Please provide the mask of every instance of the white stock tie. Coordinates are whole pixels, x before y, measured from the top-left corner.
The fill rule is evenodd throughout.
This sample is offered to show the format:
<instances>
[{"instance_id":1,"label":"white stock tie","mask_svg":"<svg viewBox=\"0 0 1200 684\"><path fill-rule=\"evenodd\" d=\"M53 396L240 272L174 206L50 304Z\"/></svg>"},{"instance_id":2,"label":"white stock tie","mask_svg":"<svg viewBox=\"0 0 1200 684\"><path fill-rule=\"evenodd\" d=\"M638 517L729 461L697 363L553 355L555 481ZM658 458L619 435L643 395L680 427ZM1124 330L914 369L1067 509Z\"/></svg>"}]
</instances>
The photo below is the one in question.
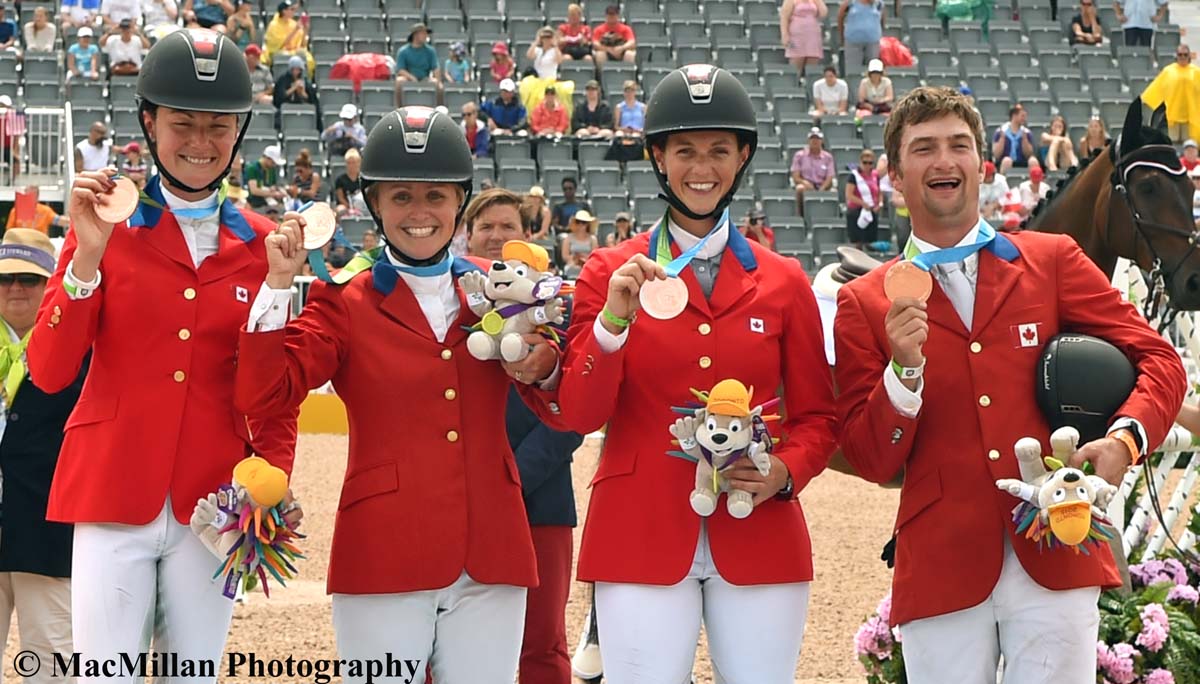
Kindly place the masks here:
<instances>
[{"instance_id":1,"label":"white stock tie","mask_svg":"<svg viewBox=\"0 0 1200 684\"><path fill-rule=\"evenodd\" d=\"M968 331L970 331L972 325L975 293L973 286L963 269L963 262L953 262L939 265L941 276L939 283Z\"/></svg>"}]
</instances>

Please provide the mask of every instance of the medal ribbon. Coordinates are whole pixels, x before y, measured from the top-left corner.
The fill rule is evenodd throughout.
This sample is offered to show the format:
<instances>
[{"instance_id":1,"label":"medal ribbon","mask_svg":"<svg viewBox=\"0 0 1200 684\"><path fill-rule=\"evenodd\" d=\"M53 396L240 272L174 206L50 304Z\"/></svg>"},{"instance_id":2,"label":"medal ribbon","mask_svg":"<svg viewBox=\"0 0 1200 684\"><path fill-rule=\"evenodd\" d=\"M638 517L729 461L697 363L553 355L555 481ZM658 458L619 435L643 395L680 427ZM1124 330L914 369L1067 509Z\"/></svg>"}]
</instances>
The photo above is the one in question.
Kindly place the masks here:
<instances>
[{"instance_id":1,"label":"medal ribbon","mask_svg":"<svg viewBox=\"0 0 1200 684\"><path fill-rule=\"evenodd\" d=\"M930 271L934 266L947 263L961 262L969 256L991 246L996 238L996 231L985 221L981 219L978 225L978 234L975 242L969 245L962 245L936 250L931 252L921 253L911 237L905 247L904 254L905 258L924 271Z\"/></svg>"},{"instance_id":2,"label":"medal ribbon","mask_svg":"<svg viewBox=\"0 0 1200 684\"><path fill-rule=\"evenodd\" d=\"M672 258L670 247L671 240L668 227L669 214L665 214L658 224L656 237L652 242L653 256L658 263L664 266L668 277L678 277L704 247L712 236L722 228L729 220L729 211L727 207L711 231L695 245L682 253L679 257Z\"/></svg>"}]
</instances>

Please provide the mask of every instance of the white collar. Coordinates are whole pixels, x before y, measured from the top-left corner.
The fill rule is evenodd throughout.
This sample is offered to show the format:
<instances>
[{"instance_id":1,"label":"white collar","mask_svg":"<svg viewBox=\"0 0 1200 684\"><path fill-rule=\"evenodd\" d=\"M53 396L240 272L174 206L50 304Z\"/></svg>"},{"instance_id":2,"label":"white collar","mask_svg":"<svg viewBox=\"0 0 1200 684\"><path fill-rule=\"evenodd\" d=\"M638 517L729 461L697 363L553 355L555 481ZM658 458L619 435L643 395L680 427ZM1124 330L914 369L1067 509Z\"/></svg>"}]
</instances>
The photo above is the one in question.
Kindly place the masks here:
<instances>
[{"instance_id":1,"label":"white collar","mask_svg":"<svg viewBox=\"0 0 1200 684\"><path fill-rule=\"evenodd\" d=\"M161 183L160 186L163 196L169 209L174 210L178 209L213 208L216 206L216 198L218 191L214 190L211 194L201 200L193 201L185 200L177 196L167 187L166 183Z\"/></svg>"},{"instance_id":2,"label":"white collar","mask_svg":"<svg viewBox=\"0 0 1200 684\"><path fill-rule=\"evenodd\" d=\"M452 280L452 275L451 271L433 276L418 276L403 270L397 270L399 275L414 293L427 294L438 292L444 289ZM403 267L407 266L394 257L389 248L385 245L383 252L392 266Z\"/></svg>"},{"instance_id":3,"label":"white collar","mask_svg":"<svg viewBox=\"0 0 1200 684\"><path fill-rule=\"evenodd\" d=\"M704 260L709 260L721 254L726 247L729 235L729 220L722 224L695 257ZM668 226L672 239L678 244L681 251L686 251L699 243L702 238L697 237L680 227L667 216Z\"/></svg>"},{"instance_id":4,"label":"white collar","mask_svg":"<svg viewBox=\"0 0 1200 684\"><path fill-rule=\"evenodd\" d=\"M913 243L922 254L939 250L940 248L919 238L914 232L910 237ZM980 226L978 221L959 242L955 246L962 246L974 244L978 237Z\"/></svg>"}]
</instances>

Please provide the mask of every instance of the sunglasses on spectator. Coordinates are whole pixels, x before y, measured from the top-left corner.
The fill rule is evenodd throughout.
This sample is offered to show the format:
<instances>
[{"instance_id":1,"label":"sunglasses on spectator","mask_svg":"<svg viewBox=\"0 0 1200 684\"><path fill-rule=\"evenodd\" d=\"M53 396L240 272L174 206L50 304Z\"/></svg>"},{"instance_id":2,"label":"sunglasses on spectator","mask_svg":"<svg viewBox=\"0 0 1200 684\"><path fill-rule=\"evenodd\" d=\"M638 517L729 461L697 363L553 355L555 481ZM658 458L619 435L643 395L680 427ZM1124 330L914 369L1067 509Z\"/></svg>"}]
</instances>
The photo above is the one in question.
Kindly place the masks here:
<instances>
[{"instance_id":1,"label":"sunglasses on spectator","mask_svg":"<svg viewBox=\"0 0 1200 684\"><path fill-rule=\"evenodd\" d=\"M24 287L33 287L46 282L48 278L35 274L21 273L23 274L0 274L0 286L11 286L15 283L18 283Z\"/></svg>"}]
</instances>

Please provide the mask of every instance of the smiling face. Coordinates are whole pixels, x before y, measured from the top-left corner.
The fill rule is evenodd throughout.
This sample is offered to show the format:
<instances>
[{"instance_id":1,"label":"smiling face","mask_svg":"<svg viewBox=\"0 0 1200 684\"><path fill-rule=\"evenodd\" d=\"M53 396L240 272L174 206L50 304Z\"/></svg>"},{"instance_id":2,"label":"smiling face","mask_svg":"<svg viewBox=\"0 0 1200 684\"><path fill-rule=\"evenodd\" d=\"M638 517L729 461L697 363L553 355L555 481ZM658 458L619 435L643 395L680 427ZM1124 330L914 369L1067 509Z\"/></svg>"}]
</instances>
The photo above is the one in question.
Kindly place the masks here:
<instances>
[{"instance_id":1,"label":"smiling face","mask_svg":"<svg viewBox=\"0 0 1200 684\"><path fill-rule=\"evenodd\" d=\"M148 136L156 143L158 161L172 175L187 186L200 188L205 187L220 175L232 158L238 135L238 117L233 114L223 114L177 110L160 106L153 114L147 111L143 115ZM206 196L209 192L201 192L200 196Z\"/></svg>"},{"instance_id":2,"label":"smiling face","mask_svg":"<svg viewBox=\"0 0 1200 684\"><path fill-rule=\"evenodd\" d=\"M485 293L489 299L531 304L538 300L535 294L537 283L542 274L531 266L518 260L498 261L493 262L489 270Z\"/></svg>"},{"instance_id":3,"label":"smiling face","mask_svg":"<svg viewBox=\"0 0 1200 684\"><path fill-rule=\"evenodd\" d=\"M905 197L912 216L914 232L921 233L923 227L934 233L967 231L978 222L979 181L983 170L975 133L963 118L949 114L935 119L906 126L900 140L898 161L888 166L893 183Z\"/></svg>"},{"instance_id":4,"label":"smiling face","mask_svg":"<svg viewBox=\"0 0 1200 684\"><path fill-rule=\"evenodd\" d=\"M368 197L383 226L384 232L390 244L397 250L415 260L430 259L452 239L456 226L456 218L463 196L463 189L456 184L395 181L385 181L372 184Z\"/></svg>"},{"instance_id":5,"label":"smiling face","mask_svg":"<svg viewBox=\"0 0 1200 684\"><path fill-rule=\"evenodd\" d=\"M738 173L749 157L749 146L739 146L736 134L729 131L706 130L675 133L668 136L664 147L652 147L656 162L664 174L671 191L692 211L698 214L710 214L732 187ZM676 220L680 219L672 208L672 215Z\"/></svg>"}]
</instances>

